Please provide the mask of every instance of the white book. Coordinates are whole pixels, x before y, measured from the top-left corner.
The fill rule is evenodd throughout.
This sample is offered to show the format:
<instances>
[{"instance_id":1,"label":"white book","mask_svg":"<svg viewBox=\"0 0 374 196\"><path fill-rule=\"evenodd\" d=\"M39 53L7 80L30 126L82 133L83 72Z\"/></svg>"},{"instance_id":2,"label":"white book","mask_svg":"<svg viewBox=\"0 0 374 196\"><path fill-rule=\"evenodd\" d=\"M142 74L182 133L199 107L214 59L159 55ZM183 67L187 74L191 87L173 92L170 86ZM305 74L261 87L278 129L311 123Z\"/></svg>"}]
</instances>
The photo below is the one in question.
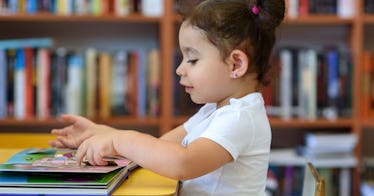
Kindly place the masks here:
<instances>
[{"instance_id":1,"label":"white book","mask_svg":"<svg viewBox=\"0 0 374 196\"><path fill-rule=\"evenodd\" d=\"M143 15L147 16L151 16L155 17L158 16L162 16L164 11L164 0L142 0L141 5L141 11Z\"/></svg>"},{"instance_id":2,"label":"white book","mask_svg":"<svg viewBox=\"0 0 374 196\"><path fill-rule=\"evenodd\" d=\"M72 114L81 115L82 113L82 93L83 87L82 83L83 65L82 59L80 56L76 55L71 55L68 60L67 75L66 96L65 101L66 111L68 114Z\"/></svg>"},{"instance_id":3,"label":"white book","mask_svg":"<svg viewBox=\"0 0 374 196\"><path fill-rule=\"evenodd\" d=\"M351 172L349 168L343 168L340 170L339 181L339 190L340 196L349 196L351 192Z\"/></svg>"},{"instance_id":4,"label":"white book","mask_svg":"<svg viewBox=\"0 0 374 196\"><path fill-rule=\"evenodd\" d=\"M305 136L306 147L307 146L313 148L323 147L327 147L332 148L333 146L337 147L341 146L344 147L344 146L353 148L356 144L358 139L356 135L352 133L328 134L314 134L310 133Z\"/></svg>"},{"instance_id":5,"label":"white book","mask_svg":"<svg viewBox=\"0 0 374 196\"><path fill-rule=\"evenodd\" d=\"M287 16L292 19L294 19L298 17L299 13L298 14L299 4L299 0L288 0L288 7L286 8L287 10Z\"/></svg>"},{"instance_id":6,"label":"white book","mask_svg":"<svg viewBox=\"0 0 374 196\"><path fill-rule=\"evenodd\" d=\"M23 49L17 49L16 54L16 59L14 81L14 90L15 88L14 95L15 100L14 105L14 114L15 118L20 119L24 119L26 114L26 93L25 64L25 53Z\"/></svg>"},{"instance_id":7,"label":"white book","mask_svg":"<svg viewBox=\"0 0 374 196\"><path fill-rule=\"evenodd\" d=\"M289 50L285 49L280 52L281 71L280 76L280 96L281 118L286 120L291 119L292 115L292 62L292 54Z\"/></svg>"},{"instance_id":8,"label":"white book","mask_svg":"<svg viewBox=\"0 0 374 196\"><path fill-rule=\"evenodd\" d=\"M346 18L353 18L355 14L355 11L358 10L356 7L357 4L355 0L338 0L337 3L337 14L339 17Z\"/></svg>"},{"instance_id":9,"label":"white book","mask_svg":"<svg viewBox=\"0 0 374 196\"><path fill-rule=\"evenodd\" d=\"M306 95L307 93L306 102L307 100L306 107L307 111L306 112L306 118L309 120L315 120L317 117L317 66L318 68L317 51L311 49L306 52L307 67L307 71L305 77L303 81L306 83L304 87L307 89Z\"/></svg>"}]
</instances>

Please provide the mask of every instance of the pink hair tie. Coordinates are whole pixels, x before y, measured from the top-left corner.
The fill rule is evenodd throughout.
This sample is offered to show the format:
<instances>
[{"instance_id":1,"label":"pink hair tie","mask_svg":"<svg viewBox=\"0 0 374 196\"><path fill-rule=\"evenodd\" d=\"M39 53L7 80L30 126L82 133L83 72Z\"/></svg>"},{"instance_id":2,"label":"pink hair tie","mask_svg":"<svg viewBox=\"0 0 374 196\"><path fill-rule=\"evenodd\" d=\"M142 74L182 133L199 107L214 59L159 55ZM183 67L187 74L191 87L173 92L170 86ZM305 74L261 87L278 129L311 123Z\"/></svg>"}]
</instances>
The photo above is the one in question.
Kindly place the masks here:
<instances>
[{"instance_id":1,"label":"pink hair tie","mask_svg":"<svg viewBox=\"0 0 374 196\"><path fill-rule=\"evenodd\" d=\"M259 14L259 10L257 6L258 5L254 5L252 8L252 12L254 15L258 15Z\"/></svg>"}]
</instances>

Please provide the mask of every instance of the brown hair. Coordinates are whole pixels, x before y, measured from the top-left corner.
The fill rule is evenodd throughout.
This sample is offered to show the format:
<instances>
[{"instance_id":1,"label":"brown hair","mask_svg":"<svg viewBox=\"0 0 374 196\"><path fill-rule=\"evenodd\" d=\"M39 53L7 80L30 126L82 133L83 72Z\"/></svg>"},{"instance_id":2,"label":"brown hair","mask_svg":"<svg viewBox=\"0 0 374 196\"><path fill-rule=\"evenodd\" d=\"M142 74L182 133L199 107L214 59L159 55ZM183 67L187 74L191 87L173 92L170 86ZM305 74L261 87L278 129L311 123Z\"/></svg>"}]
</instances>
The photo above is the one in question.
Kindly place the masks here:
<instances>
[{"instance_id":1,"label":"brown hair","mask_svg":"<svg viewBox=\"0 0 374 196\"><path fill-rule=\"evenodd\" d=\"M268 82L265 77L270 69L269 60L276 38L275 33L276 27L283 21L285 7L284 0L207 0L203 1L193 0L179 0L177 4L177 11L182 15L183 19L205 31L207 37L219 50L223 59L227 58L230 52L234 49L239 49L246 53L252 61L250 71L255 71L258 75L258 81L266 86ZM253 6L257 6L259 12L255 14L252 10Z\"/></svg>"}]
</instances>

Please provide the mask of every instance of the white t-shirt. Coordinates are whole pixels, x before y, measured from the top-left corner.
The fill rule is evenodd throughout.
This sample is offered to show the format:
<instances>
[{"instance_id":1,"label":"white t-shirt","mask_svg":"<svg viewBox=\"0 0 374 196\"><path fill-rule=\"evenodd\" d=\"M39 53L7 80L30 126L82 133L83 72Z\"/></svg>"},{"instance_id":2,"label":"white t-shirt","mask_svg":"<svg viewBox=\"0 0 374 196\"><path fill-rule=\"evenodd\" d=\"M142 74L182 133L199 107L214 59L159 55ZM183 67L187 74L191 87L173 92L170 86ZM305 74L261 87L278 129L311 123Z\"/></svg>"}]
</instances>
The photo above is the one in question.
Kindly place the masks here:
<instances>
[{"instance_id":1,"label":"white t-shirt","mask_svg":"<svg viewBox=\"0 0 374 196\"><path fill-rule=\"evenodd\" d=\"M269 159L271 139L271 128L266 113L263 99L261 93L252 93L239 99L230 99L230 104L216 110L216 104L210 103L205 105L183 125L188 133L182 142L186 146L197 138L202 137L207 138L219 144L231 154L233 161L223 166L212 172L194 179L188 180L181 182L180 196L201 196L212 195L216 196L220 195L225 196L231 195L236 196L260 196L265 195L265 188Z\"/></svg>"}]
</instances>

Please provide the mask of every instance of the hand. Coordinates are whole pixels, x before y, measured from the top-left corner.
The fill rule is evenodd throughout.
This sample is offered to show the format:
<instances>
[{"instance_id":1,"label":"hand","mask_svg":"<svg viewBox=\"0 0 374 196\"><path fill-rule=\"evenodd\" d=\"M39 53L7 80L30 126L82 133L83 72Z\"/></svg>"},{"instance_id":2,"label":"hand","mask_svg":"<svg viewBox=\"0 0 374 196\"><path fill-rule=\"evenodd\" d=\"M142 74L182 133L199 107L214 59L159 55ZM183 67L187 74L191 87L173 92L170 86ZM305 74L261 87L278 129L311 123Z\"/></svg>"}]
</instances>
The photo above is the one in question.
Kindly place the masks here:
<instances>
[{"instance_id":1,"label":"hand","mask_svg":"<svg viewBox=\"0 0 374 196\"><path fill-rule=\"evenodd\" d=\"M105 157L113 157L119 154L115 149L113 145L113 139L117 137L121 134L121 131L116 130L107 126L101 125L92 126L90 131L98 133L87 139L80 145L76 153L76 160L78 165L81 165L81 162L85 159L92 165L106 165L109 163L103 159Z\"/></svg>"},{"instance_id":2,"label":"hand","mask_svg":"<svg viewBox=\"0 0 374 196\"><path fill-rule=\"evenodd\" d=\"M56 140L49 141L49 145L54 146L52 147L69 148L78 148L78 147L83 141L92 136L96 133L89 128L92 127L96 125L96 124L89 120L85 118L79 116L73 115L61 115L61 119L65 122L66 122L72 125L65 127L61 129L54 129L50 132L57 136Z\"/></svg>"}]
</instances>

